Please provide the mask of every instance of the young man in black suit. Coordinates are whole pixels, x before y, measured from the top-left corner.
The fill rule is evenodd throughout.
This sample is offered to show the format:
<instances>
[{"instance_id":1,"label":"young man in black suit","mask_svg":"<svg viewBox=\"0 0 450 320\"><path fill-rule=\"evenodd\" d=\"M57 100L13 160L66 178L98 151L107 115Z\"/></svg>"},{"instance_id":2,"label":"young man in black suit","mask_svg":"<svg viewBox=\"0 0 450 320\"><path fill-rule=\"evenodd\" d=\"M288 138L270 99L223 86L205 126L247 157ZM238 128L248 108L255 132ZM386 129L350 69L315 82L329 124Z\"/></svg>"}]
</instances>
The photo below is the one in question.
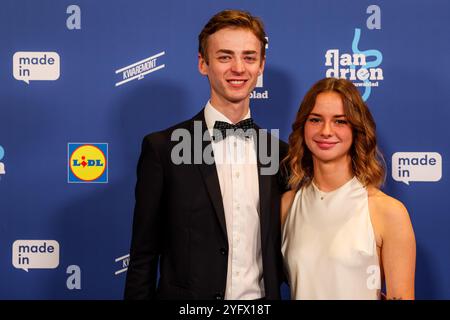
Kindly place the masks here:
<instances>
[{"instance_id":1,"label":"young man in black suit","mask_svg":"<svg viewBox=\"0 0 450 320\"><path fill-rule=\"evenodd\" d=\"M213 16L199 35L198 67L201 74L208 76L212 96L203 110L191 119L168 129L148 135L144 138L137 173L136 200L130 256L125 292L125 299L279 299L282 270L280 235L280 196L284 189L284 179L280 178L279 162L287 152L287 145L256 126L250 116L250 95L264 69L266 37L261 20L246 12L235 10L225 10ZM179 137L193 137L184 140L194 142L187 147ZM161 277L157 283L158 263ZM202 142L194 143L199 136Z\"/></svg>"}]
</instances>

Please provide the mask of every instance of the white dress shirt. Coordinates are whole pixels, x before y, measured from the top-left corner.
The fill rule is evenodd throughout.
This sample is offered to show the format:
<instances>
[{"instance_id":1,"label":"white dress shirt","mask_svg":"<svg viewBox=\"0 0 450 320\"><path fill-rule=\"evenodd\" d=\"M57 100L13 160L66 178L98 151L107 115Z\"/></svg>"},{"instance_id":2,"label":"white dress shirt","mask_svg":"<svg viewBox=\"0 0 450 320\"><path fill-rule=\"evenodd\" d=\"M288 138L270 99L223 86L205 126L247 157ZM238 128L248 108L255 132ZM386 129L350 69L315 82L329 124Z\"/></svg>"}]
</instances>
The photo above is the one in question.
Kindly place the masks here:
<instances>
[{"instance_id":1,"label":"white dress shirt","mask_svg":"<svg viewBox=\"0 0 450 320\"><path fill-rule=\"evenodd\" d=\"M263 277L263 272L261 252L261 241L259 211L259 189L257 161L254 137L247 138L229 134L225 139L211 142L223 201L229 247L228 256L227 282L225 296L226 300L245 299L258 299L265 296ZM208 100L204 112L207 128L212 132L215 121L220 121L232 123L228 118L212 106ZM250 109L248 113L242 120L250 118Z\"/></svg>"}]
</instances>

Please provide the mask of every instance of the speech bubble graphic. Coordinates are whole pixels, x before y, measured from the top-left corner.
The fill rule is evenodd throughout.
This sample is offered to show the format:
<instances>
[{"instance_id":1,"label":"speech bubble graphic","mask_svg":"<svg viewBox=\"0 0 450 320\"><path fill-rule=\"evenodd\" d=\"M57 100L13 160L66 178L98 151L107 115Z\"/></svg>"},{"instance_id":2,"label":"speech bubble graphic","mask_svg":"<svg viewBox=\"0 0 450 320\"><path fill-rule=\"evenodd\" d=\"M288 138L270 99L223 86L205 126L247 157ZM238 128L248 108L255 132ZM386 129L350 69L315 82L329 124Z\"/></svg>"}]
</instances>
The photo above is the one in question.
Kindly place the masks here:
<instances>
[{"instance_id":1,"label":"speech bubble graphic","mask_svg":"<svg viewBox=\"0 0 450 320\"><path fill-rule=\"evenodd\" d=\"M392 157L392 176L394 180L405 183L405 184L409 185L410 182L435 182L440 180L442 176L442 158L440 154L436 152L395 152Z\"/></svg>"},{"instance_id":2,"label":"speech bubble graphic","mask_svg":"<svg viewBox=\"0 0 450 320\"><path fill-rule=\"evenodd\" d=\"M59 266L59 254L60 250L59 243L54 240L17 240L13 243L12 254L12 263L15 268L22 269L27 272L31 269L53 269Z\"/></svg>"},{"instance_id":3,"label":"speech bubble graphic","mask_svg":"<svg viewBox=\"0 0 450 320\"><path fill-rule=\"evenodd\" d=\"M15 79L26 82L28 85L31 81L40 80L52 81L58 79L60 75L60 55L56 52L16 52L13 57L13 74Z\"/></svg>"}]
</instances>

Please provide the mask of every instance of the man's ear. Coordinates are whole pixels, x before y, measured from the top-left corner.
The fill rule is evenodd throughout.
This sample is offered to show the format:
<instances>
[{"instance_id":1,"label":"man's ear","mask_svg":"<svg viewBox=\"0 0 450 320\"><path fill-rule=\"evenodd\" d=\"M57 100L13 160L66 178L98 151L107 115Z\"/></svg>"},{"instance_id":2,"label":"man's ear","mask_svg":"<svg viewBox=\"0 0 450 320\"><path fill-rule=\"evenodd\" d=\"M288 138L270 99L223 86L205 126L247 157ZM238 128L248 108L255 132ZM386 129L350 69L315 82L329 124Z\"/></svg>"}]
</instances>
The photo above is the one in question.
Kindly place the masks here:
<instances>
[{"instance_id":1,"label":"man's ear","mask_svg":"<svg viewBox=\"0 0 450 320\"><path fill-rule=\"evenodd\" d=\"M208 73L208 65L206 61L200 53L198 53L198 69L201 74L206 76Z\"/></svg>"}]
</instances>

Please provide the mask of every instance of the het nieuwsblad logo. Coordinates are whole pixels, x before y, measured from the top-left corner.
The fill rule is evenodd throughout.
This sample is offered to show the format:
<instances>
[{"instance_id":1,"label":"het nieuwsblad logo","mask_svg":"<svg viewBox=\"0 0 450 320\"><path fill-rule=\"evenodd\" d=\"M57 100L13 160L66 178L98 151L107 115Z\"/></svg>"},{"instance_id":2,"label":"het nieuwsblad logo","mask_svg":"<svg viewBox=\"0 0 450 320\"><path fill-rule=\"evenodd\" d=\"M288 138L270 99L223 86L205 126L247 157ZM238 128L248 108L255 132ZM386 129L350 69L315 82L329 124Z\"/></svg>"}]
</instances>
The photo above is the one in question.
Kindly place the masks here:
<instances>
[{"instance_id":1,"label":"het nieuwsblad logo","mask_svg":"<svg viewBox=\"0 0 450 320\"><path fill-rule=\"evenodd\" d=\"M108 143L68 143L68 183L108 183Z\"/></svg>"},{"instance_id":2,"label":"het nieuwsblad logo","mask_svg":"<svg viewBox=\"0 0 450 320\"><path fill-rule=\"evenodd\" d=\"M251 92L250 97L252 99L269 99L269 92L268 90L260 91L264 89L264 81L263 74L262 74L258 76L256 85L254 90ZM268 41L265 46L266 51L269 47ZM269 41L269 39L270 38L266 37L266 40Z\"/></svg>"}]
</instances>

